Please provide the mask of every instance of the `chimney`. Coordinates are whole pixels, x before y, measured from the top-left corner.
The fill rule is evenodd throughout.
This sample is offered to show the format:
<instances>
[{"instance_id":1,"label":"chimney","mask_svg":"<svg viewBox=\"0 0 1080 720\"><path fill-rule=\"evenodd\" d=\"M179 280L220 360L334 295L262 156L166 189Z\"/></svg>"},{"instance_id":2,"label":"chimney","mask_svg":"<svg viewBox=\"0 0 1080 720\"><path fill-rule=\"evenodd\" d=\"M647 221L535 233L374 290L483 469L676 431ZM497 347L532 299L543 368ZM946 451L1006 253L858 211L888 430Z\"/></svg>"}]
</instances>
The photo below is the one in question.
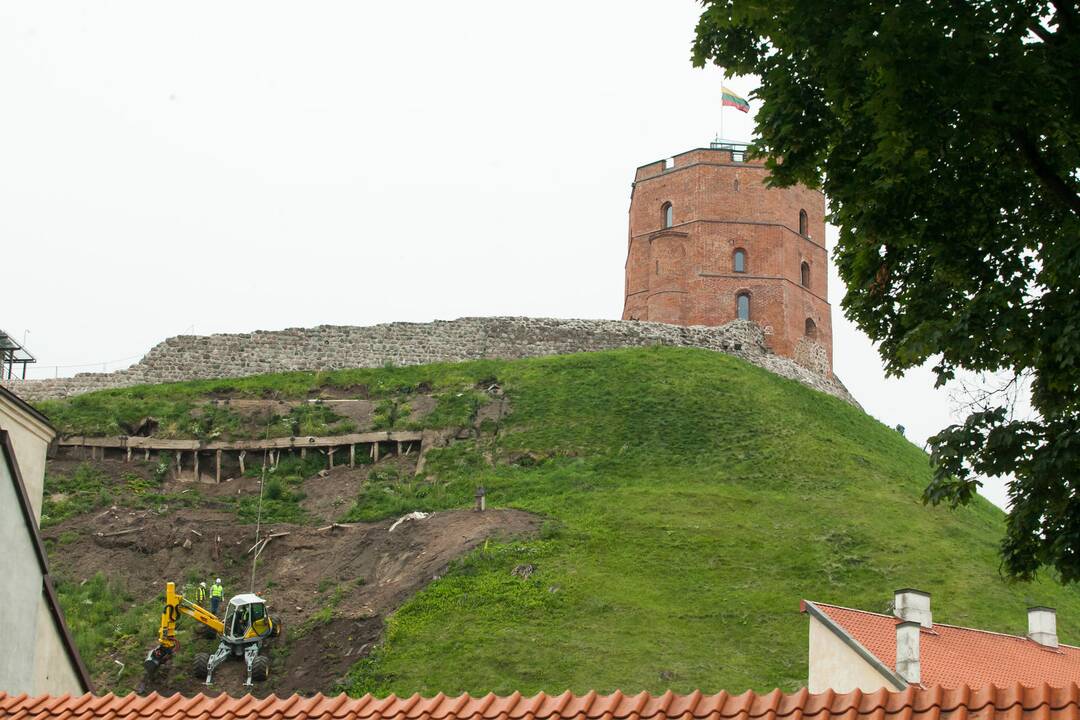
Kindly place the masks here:
<instances>
[{"instance_id":1,"label":"chimney","mask_svg":"<svg viewBox=\"0 0 1080 720\"><path fill-rule=\"evenodd\" d=\"M915 621L925 628L932 629L933 624L930 606L930 595L924 591L908 588L904 588L894 591L894 615L904 621Z\"/></svg>"},{"instance_id":2,"label":"chimney","mask_svg":"<svg viewBox=\"0 0 1080 720\"><path fill-rule=\"evenodd\" d=\"M920 638L921 626L919 621L902 621L896 625L896 671L904 680L913 685L920 684L921 671L920 658Z\"/></svg>"},{"instance_id":3,"label":"chimney","mask_svg":"<svg viewBox=\"0 0 1080 720\"><path fill-rule=\"evenodd\" d=\"M1042 646L1053 648L1057 648L1059 644L1056 629L1056 612L1053 608L1036 606L1028 608L1028 637Z\"/></svg>"}]
</instances>

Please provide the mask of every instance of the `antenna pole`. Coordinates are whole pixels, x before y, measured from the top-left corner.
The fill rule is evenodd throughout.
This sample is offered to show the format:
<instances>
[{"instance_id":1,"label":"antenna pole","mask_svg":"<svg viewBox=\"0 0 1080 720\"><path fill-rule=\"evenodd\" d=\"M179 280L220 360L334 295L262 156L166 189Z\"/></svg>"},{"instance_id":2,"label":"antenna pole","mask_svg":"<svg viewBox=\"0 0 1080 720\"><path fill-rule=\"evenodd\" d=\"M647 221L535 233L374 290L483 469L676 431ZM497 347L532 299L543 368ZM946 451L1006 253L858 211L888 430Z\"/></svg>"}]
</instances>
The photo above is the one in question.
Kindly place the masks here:
<instances>
[{"instance_id":1,"label":"antenna pole","mask_svg":"<svg viewBox=\"0 0 1080 720\"><path fill-rule=\"evenodd\" d=\"M258 548L261 529L261 515L267 472L267 455L268 451L264 446L264 454L261 473L259 501L258 502L257 521L255 541L255 548L252 563L249 592L254 593L255 589L254 583L257 561L262 549ZM268 419L265 437L268 441L271 422L269 418Z\"/></svg>"}]
</instances>

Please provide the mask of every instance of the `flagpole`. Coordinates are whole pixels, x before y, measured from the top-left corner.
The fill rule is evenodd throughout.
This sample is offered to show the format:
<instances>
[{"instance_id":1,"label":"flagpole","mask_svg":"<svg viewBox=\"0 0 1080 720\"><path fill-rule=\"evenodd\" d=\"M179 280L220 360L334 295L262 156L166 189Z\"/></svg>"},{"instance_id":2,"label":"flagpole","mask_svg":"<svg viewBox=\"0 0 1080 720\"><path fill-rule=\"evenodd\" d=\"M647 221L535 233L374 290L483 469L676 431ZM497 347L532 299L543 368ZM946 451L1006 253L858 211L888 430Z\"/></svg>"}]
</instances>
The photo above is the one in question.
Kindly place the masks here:
<instances>
[{"instance_id":1,"label":"flagpole","mask_svg":"<svg viewBox=\"0 0 1080 720\"><path fill-rule=\"evenodd\" d=\"M725 70L722 77L721 98L720 123L720 137L721 143L724 139L724 135L723 122L724 114L723 116L724 106L723 89L726 82L726 70Z\"/></svg>"}]
</instances>

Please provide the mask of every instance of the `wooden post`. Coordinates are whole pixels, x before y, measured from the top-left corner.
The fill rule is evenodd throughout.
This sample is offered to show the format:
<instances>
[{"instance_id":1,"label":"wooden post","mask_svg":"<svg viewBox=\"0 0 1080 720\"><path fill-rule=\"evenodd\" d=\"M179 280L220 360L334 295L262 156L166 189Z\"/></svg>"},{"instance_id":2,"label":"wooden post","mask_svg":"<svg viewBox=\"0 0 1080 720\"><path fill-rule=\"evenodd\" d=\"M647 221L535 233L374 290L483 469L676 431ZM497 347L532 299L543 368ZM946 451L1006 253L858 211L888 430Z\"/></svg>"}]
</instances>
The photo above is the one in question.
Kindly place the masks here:
<instances>
[{"instance_id":1,"label":"wooden post","mask_svg":"<svg viewBox=\"0 0 1080 720\"><path fill-rule=\"evenodd\" d=\"M400 457L402 453L402 445L401 441L397 441L397 445L396 447L397 453L396 453L398 457Z\"/></svg>"},{"instance_id":2,"label":"wooden post","mask_svg":"<svg viewBox=\"0 0 1080 720\"><path fill-rule=\"evenodd\" d=\"M199 456L197 450L193 452L193 467L194 478L197 482L200 480L199 469Z\"/></svg>"},{"instance_id":3,"label":"wooden post","mask_svg":"<svg viewBox=\"0 0 1080 720\"><path fill-rule=\"evenodd\" d=\"M144 461L149 461L150 459L150 449L151 448L147 447L144 450Z\"/></svg>"},{"instance_id":4,"label":"wooden post","mask_svg":"<svg viewBox=\"0 0 1080 720\"><path fill-rule=\"evenodd\" d=\"M380 450L378 442L373 442L373 459L376 464L379 460L379 456Z\"/></svg>"},{"instance_id":5,"label":"wooden post","mask_svg":"<svg viewBox=\"0 0 1080 720\"><path fill-rule=\"evenodd\" d=\"M215 475L217 484L221 482L221 472L222 450L218 449L216 452L216 471Z\"/></svg>"},{"instance_id":6,"label":"wooden post","mask_svg":"<svg viewBox=\"0 0 1080 720\"><path fill-rule=\"evenodd\" d=\"M349 468L355 467L355 444L350 444L349 453Z\"/></svg>"},{"instance_id":7,"label":"wooden post","mask_svg":"<svg viewBox=\"0 0 1080 720\"><path fill-rule=\"evenodd\" d=\"M301 459L305 459L306 457L306 447L302 448L301 449Z\"/></svg>"},{"instance_id":8,"label":"wooden post","mask_svg":"<svg viewBox=\"0 0 1080 720\"><path fill-rule=\"evenodd\" d=\"M329 469L333 469L334 466L333 461L333 455L337 448L332 447L328 447L327 449L328 465Z\"/></svg>"},{"instance_id":9,"label":"wooden post","mask_svg":"<svg viewBox=\"0 0 1080 720\"><path fill-rule=\"evenodd\" d=\"M130 447L127 447L126 456L126 460L124 461L130 463L132 459L132 450L134 450Z\"/></svg>"},{"instance_id":10,"label":"wooden post","mask_svg":"<svg viewBox=\"0 0 1080 720\"><path fill-rule=\"evenodd\" d=\"M242 476L245 472L245 461L246 451L242 450L239 452L239 456L240 472Z\"/></svg>"},{"instance_id":11,"label":"wooden post","mask_svg":"<svg viewBox=\"0 0 1080 720\"><path fill-rule=\"evenodd\" d=\"M181 451L176 451L175 455L176 463L176 472L175 479L178 480L180 475L182 471L182 455Z\"/></svg>"}]
</instances>

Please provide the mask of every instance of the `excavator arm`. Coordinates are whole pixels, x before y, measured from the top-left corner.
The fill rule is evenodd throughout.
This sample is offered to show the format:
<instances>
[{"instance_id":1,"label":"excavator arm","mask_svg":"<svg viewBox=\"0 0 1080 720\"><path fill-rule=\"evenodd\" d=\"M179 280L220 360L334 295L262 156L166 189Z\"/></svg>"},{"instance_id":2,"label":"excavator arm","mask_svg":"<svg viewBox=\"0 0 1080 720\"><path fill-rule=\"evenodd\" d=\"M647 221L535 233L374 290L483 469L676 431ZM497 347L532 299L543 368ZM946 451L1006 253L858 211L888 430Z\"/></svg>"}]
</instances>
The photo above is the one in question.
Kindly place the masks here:
<instances>
[{"instance_id":1,"label":"excavator arm","mask_svg":"<svg viewBox=\"0 0 1080 720\"><path fill-rule=\"evenodd\" d=\"M186 600L176 592L175 583L169 581L166 585L165 600L162 612L158 636L158 644L148 655L143 665L148 672L152 672L169 659L178 647L178 641L176 637L176 625L180 615L186 615L211 628L219 635L223 632L224 626L221 620L211 612L192 602Z\"/></svg>"}]
</instances>

